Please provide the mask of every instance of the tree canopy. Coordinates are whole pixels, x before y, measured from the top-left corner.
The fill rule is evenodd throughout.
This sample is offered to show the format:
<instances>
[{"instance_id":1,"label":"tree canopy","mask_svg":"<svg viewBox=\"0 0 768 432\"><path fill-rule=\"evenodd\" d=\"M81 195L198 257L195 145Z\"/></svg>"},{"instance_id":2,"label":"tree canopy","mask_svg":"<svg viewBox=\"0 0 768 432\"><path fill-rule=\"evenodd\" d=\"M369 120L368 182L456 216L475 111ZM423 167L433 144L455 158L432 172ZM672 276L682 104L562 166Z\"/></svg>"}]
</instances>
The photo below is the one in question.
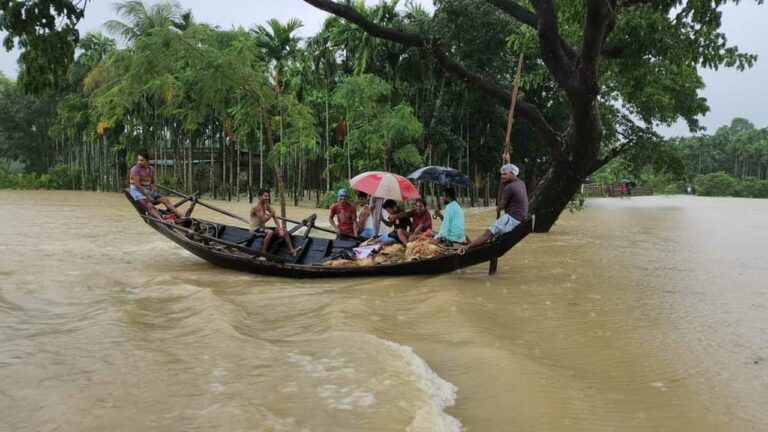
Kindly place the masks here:
<instances>
[{"instance_id":1,"label":"tree canopy","mask_svg":"<svg viewBox=\"0 0 768 432\"><path fill-rule=\"evenodd\" d=\"M388 0L370 6L361 1L304 0L331 13L318 34L304 40L298 37L299 20L258 22L249 28L224 30L199 22L176 2L125 1L116 5L117 19L105 23L104 30L124 43L122 47L101 33L78 38L73 23L82 16L84 3L59 10L51 5L55 0L3 1L1 22L10 40L31 56L52 52L24 41L37 36L34 17L42 21L40 34L52 33L71 41L74 48L53 54L44 75L21 59L22 74L15 88L45 94L56 108L48 116L46 162L26 160L36 171L58 164L85 165L83 186L108 179L117 188L126 162L138 148L149 147L158 159L168 162L160 171L170 182L227 196L239 196L245 184L274 184L283 170L295 201L311 188L322 192L361 169L386 169L404 172L420 164L452 165L470 175L478 187L470 194L487 202L495 189L516 57L524 50L523 82L515 114L512 155L533 191L532 206L538 228L547 231L587 177L621 154L634 165L649 163L674 171L674 157L660 157L667 148L653 128L683 119L694 132L700 127L696 119L709 108L700 94L703 83L698 68L750 67L757 58L730 45L721 31L721 11L727 0L649 1L588 0L582 3L551 0L436 0L433 15L413 3ZM20 8L41 8L73 25L51 26L46 14L18 16ZM266 173L261 162L276 164Z\"/></svg>"},{"instance_id":2,"label":"tree canopy","mask_svg":"<svg viewBox=\"0 0 768 432\"><path fill-rule=\"evenodd\" d=\"M496 58L508 58L512 52L524 50L527 54L523 95L516 105L516 115L526 121L539 141L546 146L547 169L534 194L532 207L542 218L539 228L547 231L586 177L633 146L646 146L659 137L653 133L653 126L684 119L694 131L698 128L696 117L709 109L698 93L703 84L696 68L736 67L742 69L753 64L756 57L727 44L725 35L721 31L721 8L728 2L723 0L658 1L628 0L589 0L583 3L548 0L531 0L525 3L508 0L437 0L433 25L415 29L397 22L385 23L377 22L347 3L330 0L304 0L310 4L355 24L372 36L428 52L440 68L493 99L503 107L508 104L512 61L506 60L507 71L500 71L488 66ZM500 46L498 37L506 37L507 44Z\"/></svg>"}]
</instances>

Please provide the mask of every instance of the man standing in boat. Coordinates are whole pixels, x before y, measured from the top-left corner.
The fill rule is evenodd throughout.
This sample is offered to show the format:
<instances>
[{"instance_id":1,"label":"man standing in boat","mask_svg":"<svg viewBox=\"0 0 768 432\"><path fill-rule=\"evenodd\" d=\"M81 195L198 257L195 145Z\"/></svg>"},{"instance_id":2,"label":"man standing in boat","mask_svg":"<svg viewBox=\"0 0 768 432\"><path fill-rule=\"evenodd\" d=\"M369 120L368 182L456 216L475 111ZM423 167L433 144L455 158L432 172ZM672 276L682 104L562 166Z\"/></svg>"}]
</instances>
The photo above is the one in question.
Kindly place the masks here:
<instances>
[{"instance_id":1,"label":"man standing in boat","mask_svg":"<svg viewBox=\"0 0 768 432\"><path fill-rule=\"evenodd\" d=\"M266 253L270 243L275 234L285 241L292 255L295 257L298 252L293 246L290 234L283 228L280 222L275 215L275 213L270 203L270 194L268 190L262 188L259 192L256 200L251 209L250 216L250 223L249 228L252 235L263 232L264 238L261 252ZM266 223L271 219L274 219L276 227L272 228L266 227Z\"/></svg>"},{"instance_id":2,"label":"man standing in boat","mask_svg":"<svg viewBox=\"0 0 768 432\"><path fill-rule=\"evenodd\" d=\"M500 235L509 232L528 217L528 210L529 204L526 186L524 182L517 177L519 173L519 169L515 164L507 163L502 166L500 170L503 187L501 200L497 205L497 210L503 214L479 237L469 244L465 249L471 249L483 245L494 236Z\"/></svg>"},{"instance_id":3,"label":"man standing in boat","mask_svg":"<svg viewBox=\"0 0 768 432\"><path fill-rule=\"evenodd\" d=\"M162 196L156 191L155 174L154 168L149 165L149 156L147 150L143 150L138 152L136 165L132 167L129 174L130 182L129 192L134 199L147 209L150 215L158 219L162 219L162 217L154 205L159 203L163 204L167 209L173 211L179 219L184 216L173 206L168 198Z\"/></svg>"},{"instance_id":4,"label":"man standing in boat","mask_svg":"<svg viewBox=\"0 0 768 432\"><path fill-rule=\"evenodd\" d=\"M355 206L349 202L349 198L347 190L343 188L337 192L338 202L333 204L330 209L329 221L338 236L348 235L347 236L357 237L358 231L357 218Z\"/></svg>"}]
</instances>

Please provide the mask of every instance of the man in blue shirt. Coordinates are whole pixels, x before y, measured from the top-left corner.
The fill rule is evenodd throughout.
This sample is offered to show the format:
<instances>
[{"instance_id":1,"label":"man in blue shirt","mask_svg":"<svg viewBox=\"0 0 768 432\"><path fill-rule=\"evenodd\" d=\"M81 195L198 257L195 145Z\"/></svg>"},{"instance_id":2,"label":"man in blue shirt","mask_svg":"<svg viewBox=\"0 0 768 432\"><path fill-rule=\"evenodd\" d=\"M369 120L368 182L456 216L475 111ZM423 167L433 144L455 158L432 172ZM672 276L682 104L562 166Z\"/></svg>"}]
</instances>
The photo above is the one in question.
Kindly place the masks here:
<instances>
[{"instance_id":1,"label":"man in blue shirt","mask_svg":"<svg viewBox=\"0 0 768 432\"><path fill-rule=\"evenodd\" d=\"M455 189L449 187L444 189L442 199L445 206L443 221L439 231L431 243L436 243L440 242L447 243L465 243L466 239L465 232L465 224L463 210L456 200L456 194Z\"/></svg>"}]
</instances>

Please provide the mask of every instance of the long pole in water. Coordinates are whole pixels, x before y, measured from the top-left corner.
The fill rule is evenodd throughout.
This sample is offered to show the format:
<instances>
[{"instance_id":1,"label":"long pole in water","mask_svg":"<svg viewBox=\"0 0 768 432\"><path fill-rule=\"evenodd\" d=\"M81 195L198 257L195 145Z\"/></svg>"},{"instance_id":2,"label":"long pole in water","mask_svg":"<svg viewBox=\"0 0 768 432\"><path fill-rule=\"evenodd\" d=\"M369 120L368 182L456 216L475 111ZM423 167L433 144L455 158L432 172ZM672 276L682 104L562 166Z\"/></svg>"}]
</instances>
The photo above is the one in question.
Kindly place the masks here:
<instances>
[{"instance_id":1,"label":"long pole in water","mask_svg":"<svg viewBox=\"0 0 768 432\"><path fill-rule=\"evenodd\" d=\"M250 222L241 217L225 210L196 199L196 203L205 207L236 219L247 224ZM157 184L157 187L166 191L177 195L185 199L181 203L194 199L196 194L191 196L167 187ZM302 222L274 215L274 218L293 223L299 226L305 226L304 222ZM313 225L314 229L332 234L336 234L336 231ZM352 236L346 236L355 240L361 241L361 238Z\"/></svg>"},{"instance_id":2,"label":"long pole in water","mask_svg":"<svg viewBox=\"0 0 768 432\"><path fill-rule=\"evenodd\" d=\"M237 215L220 208L214 206L206 203L198 199L197 204L210 209L231 217L236 219L246 224L249 224L249 221ZM157 187L169 192L173 193L184 198L188 198L191 199L191 196L182 193L172 189L162 186L158 184Z\"/></svg>"},{"instance_id":3,"label":"long pole in water","mask_svg":"<svg viewBox=\"0 0 768 432\"><path fill-rule=\"evenodd\" d=\"M516 71L512 92L505 139L504 148L502 155L502 163L507 163L508 161L504 159L510 154L511 142L511 132L514 121L514 112L519 88L524 57L524 52L521 52L519 58ZM497 193L497 208L496 214L497 220L500 216L501 211L498 207L498 203L501 201L502 185L500 182ZM493 274L496 273L497 267L497 257L490 260L489 274Z\"/></svg>"}]
</instances>

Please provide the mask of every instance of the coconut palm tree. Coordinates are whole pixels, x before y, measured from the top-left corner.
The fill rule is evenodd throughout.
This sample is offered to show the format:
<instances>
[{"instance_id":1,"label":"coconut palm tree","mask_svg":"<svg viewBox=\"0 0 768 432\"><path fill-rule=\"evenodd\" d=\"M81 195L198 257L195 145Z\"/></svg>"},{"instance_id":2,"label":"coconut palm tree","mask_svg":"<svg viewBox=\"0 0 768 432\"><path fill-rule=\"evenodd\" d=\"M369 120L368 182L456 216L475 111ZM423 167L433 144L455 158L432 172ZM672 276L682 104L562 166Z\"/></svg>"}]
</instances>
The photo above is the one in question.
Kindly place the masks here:
<instances>
[{"instance_id":1,"label":"coconut palm tree","mask_svg":"<svg viewBox=\"0 0 768 432\"><path fill-rule=\"evenodd\" d=\"M178 23L182 21L182 15L189 11L184 11L179 3L173 0L165 0L149 5L140 0L125 0L114 5L114 11L124 20L109 20L102 26L111 34L127 42L131 42L157 28L166 27L176 27Z\"/></svg>"},{"instance_id":2,"label":"coconut palm tree","mask_svg":"<svg viewBox=\"0 0 768 432\"><path fill-rule=\"evenodd\" d=\"M282 93L282 72L286 65L293 57L296 53L301 39L293 33L303 26L299 19L294 18L289 20L284 24L276 19L272 19L268 20L266 25L257 25L250 30L256 35L257 45L263 52L269 63L273 85L277 94Z\"/></svg>"}]
</instances>

